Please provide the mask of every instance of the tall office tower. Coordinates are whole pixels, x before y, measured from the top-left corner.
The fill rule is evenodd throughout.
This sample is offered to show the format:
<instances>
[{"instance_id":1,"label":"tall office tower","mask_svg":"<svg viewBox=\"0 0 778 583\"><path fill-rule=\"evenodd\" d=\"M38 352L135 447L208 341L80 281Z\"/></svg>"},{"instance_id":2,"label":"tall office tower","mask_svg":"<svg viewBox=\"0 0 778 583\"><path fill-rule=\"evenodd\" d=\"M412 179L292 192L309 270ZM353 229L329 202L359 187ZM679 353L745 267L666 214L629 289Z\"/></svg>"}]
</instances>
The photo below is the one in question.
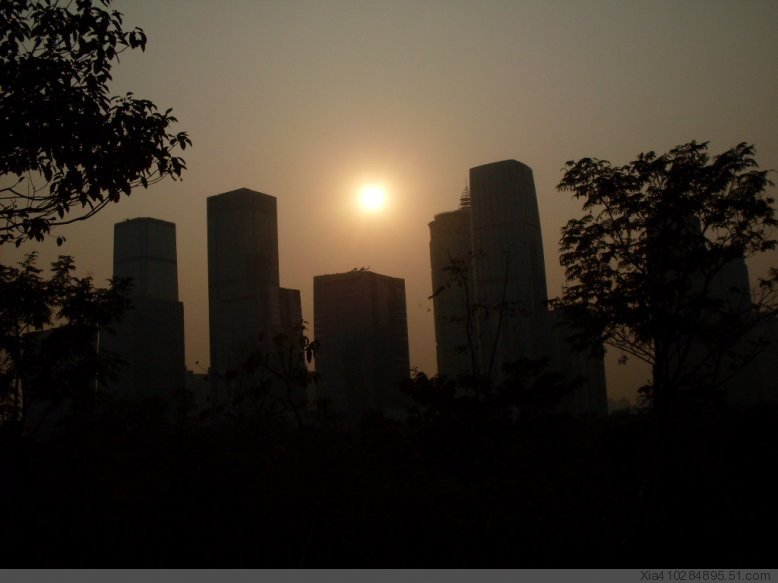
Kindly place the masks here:
<instances>
[{"instance_id":1,"label":"tall office tower","mask_svg":"<svg viewBox=\"0 0 778 583\"><path fill-rule=\"evenodd\" d=\"M456 210L437 214L429 224L430 234L430 251L438 374L454 377L464 373L474 373L477 369L477 338L475 333L472 308L475 300L473 283L470 232L470 204L469 193L466 189L460 200L460 207Z\"/></svg>"},{"instance_id":2,"label":"tall office tower","mask_svg":"<svg viewBox=\"0 0 778 583\"><path fill-rule=\"evenodd\" d=\"M528 166L515 160L507 160L470 168L471 224L472 249L474 254L474 273L477 303L485 307L478 321L482 372L492 371L494 378L500 378L503 363L521 357L542 357L550 351L550 336L546 305L547 293L539 213L532 171Z\"/></svg>"},{"instance_id":3,"label":"tall office tower","mask_svg":"<svg viewBox=\"0 0 778 583\"><path fill-rule=\"evenodd\" d=\"M352 419L369 410L382 410L390 413L403 410L404 400L398 384L410 375L405 288L405 280L374 273L366 270L356 270L352 272L314 276L314 325L319 347L316 358L316 369L321 378L317 386L317 397L330 402L332 408Z\"/></svg>"},{"instance_id":4,"label":"tall office tower","mask_svg":"<svg viewBox=\"0 0 778 583\"><path fill-rule=\"evenodd\" d=\"M774 389L775 377L765 376L764 372L776 353L774 345L776 338L775 329L770 327L769 320L755 326L733 345L718 365L722 371L722 376L728 376L728 371L736 368L740 369L725 381L722 388L728 393L733 403L746 406L768 400L775 400L777 396ZM726 263L718 274L714 277L710 287L713 299L722 302L721 309L723 313L713 319L721 319L741 317L751 321L754 316L748 270L744 257L739 257Z\"/></svg>"},{"instance_id":5,"label":"tall office tower","mask_svg":"<svg viewBox=\"0 0 778 583\"><path fill-rule=\"evenodd\" d=\"M723 300L728 310L737 313L743 313L751 311L751 293L747 263L743 257L738 257L725 264L712 282L712 292L715 298Z\"/></svg>"},{"instance_id":6,"label":"tall office tower","mask_svg":"<svg viewBox=\"0 0 778 583\"><path fill-rule=\"evenodd\" d=\"M709 378L709 383L720 386L732 405L749 407L761 402L778 400L775 377L778 334L777 321L773 318L758 317L753 307L748 271L745 260L742 256L728 261L711 280L708 286L708 297L712 302L710 313L701 324L705 326L711 326L717 331L726 328L741 319L752 326L739 339L734 335L720 340L735 340L718 359L710 359L711 345L692 345L686 358L687 367L691 375L704 379ZM735 335L737 326L729 328Z\"/></svg>"},{"instance_id":7,"label":"tall office tower","mask_svg":"<svg viewBox=\"0 0 778 583\"><path fill-rule=\"evenodd\" d=\"M279 288L280 320L280 332L286 337L287 343L280 345L284 348L281 357L285 359L283 367L296 366L300 371L307 369L304 351L300 342L303 336L307 336L307 331L303 329L303 322L300 291L295 289ZM296 402L309 401L308 387L302 386L295 386L291 397Z\"/></svg>"},{"instance_id":8,"label":"tall office tower","mask_svg":"<svg viewBox=\"0 0 778 583\"><path fill-rule=\"evenodd\" d=\"M291 337L300 337L303 333L302 327L303 323L300 291L295 289L279 288L280 322L281 331L285 334Z\"/></svg>"},{"instance_id":9,"label":"tall office tower","mask_svg":"<svg viewBox=\"0 0 778 583\"><path fill-rule=\"evenodd\" d=\"M227 396L226 378L239 371L249 355L258 351L270 351L274 337L281 331L281 312L279 302L279 274L277 212L276 197L243 188L207 198L208 263L211 378L213 382L213 403L223 403Z\"/></svg>"},{"instance_id":10,"label":"tall office tower","mask_svg":"<svg viewBox=\"0 0 778 583\"><path fill-rule=\"evenodd\" d=\"M657 322L664 321L671 334L662 334L655 341L655 354L664 356L666 366L682 388L721 389L733 405L751 405L769 396L762 371L765 361L759 347L771 342L770 326L756 325L747 267L743 255L728 260L711 273L712 263L722 260L720 255L710 253L702 223L696 216L676 215L657 221L647 231L647 263L652 277L661 283L656 287L661 312ZM670 296L679 298L678 305L665 303Z\"/></svg>"},{"instance_id":11,"label":"tall office tower","mask_svg":"<svg viewBox=\"0 0 778 583\"><path fill-rule=\"evenodd\" d=\"M115 327L115 333L104 331L101 335L101 346L120 355L126 363L113 387L125 397L157 397L172 399L177 391L185 387L184 333L183 305L178 299L176 236L175 224L154 218L137 218L114 224L114 276L130 278L132 285L129 296L132 306Z\"/></svg>"},{"instance_id":12,"label":"tall office tower","mask_svg":"<svg viewBox=\"0 0 778 583\"><path fill-rule=\"evenodd\" d=\"M469 197L463 197L458 210L437 215L430 225L430 247L434 300L438 366L438 372L450 376L477 369L469 360L470 352L476 352L478 372L498 382L504 380L502 368L504 364L522 358L547 359L551 371L560 373L568 381L580 376L587 380L560 404L560 409L575 412L608 412L603 357L576 352L566 340L572 331L559 315L548 311L545 272L539 214L532 172L529 167L515 160L507 160L471 168ZM468 282L469 297L463 297L464 287L452 286L450 266L462 257L469 257L472 268L460 282ZM467 309L475 315L474 329L467 330Z\"/></svg>"}]
</instances>

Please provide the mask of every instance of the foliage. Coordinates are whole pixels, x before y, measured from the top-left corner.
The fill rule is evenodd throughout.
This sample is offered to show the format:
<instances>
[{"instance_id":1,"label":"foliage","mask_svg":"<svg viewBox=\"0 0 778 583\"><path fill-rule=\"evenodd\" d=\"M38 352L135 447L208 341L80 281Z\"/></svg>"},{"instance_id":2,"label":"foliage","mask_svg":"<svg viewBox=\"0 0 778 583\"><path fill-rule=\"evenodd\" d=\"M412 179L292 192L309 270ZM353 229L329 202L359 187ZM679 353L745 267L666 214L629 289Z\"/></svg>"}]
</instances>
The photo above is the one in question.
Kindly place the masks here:
<instances>
[{"instance_id":1,"label":"foliage","mask_svg":"<svg viewBox=\"0 0 778 583\"><path fill-rule=\"evenodd\" d=\"M318 346L318 341L310 339L306 334L306 322L302 321L299 326L295 326L288 335L283 333L275 335L269 343L259 339L259 347L249 353L237 368L225 371L220 378L227 386L226 400L218 406L222 411L240 415L247 410L262 417L282 417L290 413L294 418L298 429L302 430L303 423L302 412L307 406L307 387L318 380L318 375L307 368L315 356ZM210 373L220 375L216 370Z\"/></svg>"},{"instance_id":2,"label":"foliage","mask_svg":"<svg viewBox=\"0 0 778 583\"><path fill-rule=\"evenodd\" d=\"M475 253L471 251L461 258L454 257L449 253L448 264L441 269L447 274L447 280L427 298L434 299L455 289L459 290L458 296L462 304L458 314L445 317L446 324L457 326L465 344L456 348L463 353L468 352L470 379L480 378L479 382L489 384L495 376L496 369L501 369L508 363L496 361L501 333L503 329L509 322L517 317L526 317L531 313L523 301L507 301L509 258L509 254L505 253L505 266L502 279L502 291L500 301L493 303L485 303L477 301L473 279L473 272L476 261L486 258L482 251ZM485 342L483 334L478 334L478 323L483 324L491 318L495 318L494 332L490 342Z\"/></svg>"},{"instance_id":3,"label":"foliage","mask_svg":"<svg viewBox=\"0 0 778 583\"><path fill-rule=\"evenodd\" d=\"M53 441L9 444L0 433L0 514L3 518L0 544L8 563L61 566L99 559L106 564L156 565L163 560L201 563L248 561L254 566L327 567L346 564L369 568L390 565L469 567L504 565L512 567L598 566L604 563L625 568L644 560L648 548L663 562L708 561L712 555L729 563L758 564L774 556L774 543L759 526L778 511L773 483L764 476L778 446L777 409L763 406L750 412L661 418L649 410L640 414L579 418L552 415L527 418L509 428L487 424L472 431L420 431L410 426L376 420L345 431L311 426L306 456L295 454L296 429L290 425L258 422L255 433L240 431L232 424L177 428L149 422L145 413L122 406L113 411L101 409L82 425L70 424Z\"/></svg>"},{"instance_id":4,"label":"foliage","mask_svg":"<svg viewBox=\"0 0 778 583\"><path fill-rule=\"evenodd\" d=\"M109 288L95 288L91 276L80 278L73 275L75 265L72 257L62 256L51 265L52 277L45 279L36 265L37 255L31 252L15 267L0 266L0 405L0 424L7 422L23 427L25 416L35 401L46 401L53 407L65 398L88 399L96 383L104 382L113 372L118 364L114 357L97 351L98 332L115 321L128 306L126 293L129 283L125 280L111 280Z\"/></svg>"},{"instance_id":5,"label":"foliage","mask_svg":"<svg viewBox=\"0 0 778 583\"><path fill-rule=\"evenodd\" d=\"M121 13L108 10L111 0L100 0L94 7L91 0L0 0L0 135L0 244L15 241L17 245L28 239L43 240L53 226L86 219L139 186L146 187L165 178L179 179L186 165L173 151L191 144L186 132L170 133L171 126L177 122L170 109L161 114L153 103L132 95L110 96L111 66L125 50L145 49L146 37L142 30L123 31Z\"/></svg>"},{"instance_id":6,"label":"foliage","mask_svg":"<svg viewBox=\"0 0 778 583\"><path fill-rule=\"evenodd\" d=\"M613 166L610 162L592 158L569 162L558 188L583 201L584 217L571 220L561 229L560 258L567 281L561 297L551 302L554 307L565 311L580 327L575 340L582 345L604 342L653 366L653 383L644 389L657 406L682 390L705 392L722 383L755 354L747 335L759 322L776 314L775 270L751 297L748 289L731 284L731 276L745 258L775 248L773 199L765 192L771 184L766 171L758 170L753 146L742 143L712 158L707 154L707 144L692 141L660 155L647 151L625 166Z\"/></svg>"},{"instance_id":7,"label":"foliage","mask_svg":"<svg viewBox=\"0 0 778 583\"><path fill-rule=\"evenodd\" d=\"M466 338L467 342L466 348L470 364L470 372L473 377L480 377L480 372L477 345L478 340L475 329L479 310L485 310L485 307L475 301L472 280L472 273L475 256L471 251L463 258L455 258L449 253L449 263L442 268L448 276L444 285L435 290L427 299L433 299L453 288L460 290L460 296L463 302L461 315L451 316L448 323L453 323L460 327ZM457 347L464 351L465 347ZM502 311L499 311L500 317L502 317Z\"/></svg>"},{"instance_id":8,"label":"foliage","mask_svg":"<svg viewBox=\"0 0 778 583\"><path fill-rule=\"evenodd\" d=\"M568 379L561 373L551 371L547 359L520 358L504 364L504 379L499 383L493 383L480 376L463 374L454 379L438 375L430 377L420 371L415 371L411 379L403 383L402 390L412 398L411 418L423 425L451 426L460 430L464 427L495 427L502 424L510 425L529 416L563 412L566 398L585 380L579 377Z\"/></svg>"}]
</instances>

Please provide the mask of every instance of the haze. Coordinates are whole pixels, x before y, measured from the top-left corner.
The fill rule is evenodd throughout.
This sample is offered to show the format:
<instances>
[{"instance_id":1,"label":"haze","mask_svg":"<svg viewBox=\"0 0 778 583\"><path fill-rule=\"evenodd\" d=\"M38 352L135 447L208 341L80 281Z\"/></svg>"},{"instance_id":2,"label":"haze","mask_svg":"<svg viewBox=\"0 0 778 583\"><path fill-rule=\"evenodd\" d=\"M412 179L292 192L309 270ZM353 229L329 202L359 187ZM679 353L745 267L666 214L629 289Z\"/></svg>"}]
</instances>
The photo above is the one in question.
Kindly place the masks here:
<instances>
[{"instance_id":1,"label":"haze","mask_svg":"<svg viewBox=\"0 0 778 583\"><path fill-rule=\"evenodd\" d=\"M555 190L565 161L590 156L625 163L644 150L662 151L693 139L710 141L713 154L742 141L756 144L761 168L778 168L778 71L776 67L778 4L772 1L592 2L514 1L332 1L224 2L131 0L113 4L125 17L126 28L141 26L148 35L147 51L124 55L114 70L114 93L132 92L174 112L195 146L182 154L189 166L182 183L168 182L135 193L86 222L60 230L68 239L61 249L52 243L0 247L0 261L7 264L36 249L46 264L61 253L73 255L81 271L102 281L111 276L113 223L128 218L151 215L177 224L180 295L185 307L187 367L208 367L208 311L205 198L243 186L278 197L281 285L302 291L304 317L312 324L312 276L363 267L406 280L411 363L430 374L436 372L427 225L436 213L455 208L470 167L507 158L519 159L533 169L539 199L549 294L558 295L563 281L556 254L561 225L579 213L579 205ZM647 379L635 369L616 367L614 353L608 353L609 396L630 396ZM365 214L357 205L357 192L365 184L384 184L391 199L383 213ZM774 255L750 263L752 280L777 263Z\"/></svg>"}]
</instances>

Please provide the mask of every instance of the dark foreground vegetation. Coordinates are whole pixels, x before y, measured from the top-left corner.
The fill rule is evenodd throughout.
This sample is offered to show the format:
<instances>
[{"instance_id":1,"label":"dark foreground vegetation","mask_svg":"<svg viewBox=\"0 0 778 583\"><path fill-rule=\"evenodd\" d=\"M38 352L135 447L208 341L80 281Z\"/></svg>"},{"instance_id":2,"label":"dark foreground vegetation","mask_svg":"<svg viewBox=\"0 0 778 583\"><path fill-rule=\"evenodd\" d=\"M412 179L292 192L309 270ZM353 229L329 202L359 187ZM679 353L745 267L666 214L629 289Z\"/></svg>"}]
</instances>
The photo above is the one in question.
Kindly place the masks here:
<instances>
[{"instance_id":1,"label":"dark foreground vegetation","mask_svg":"<svg viewBox=\"0 0 778 583\"><path fill-rule=\"evenodd\" d=\"M761 565L774 554L775 486L770 474L778 446L778 409L768 405L742 412L692 410L661 416L645 411L589 419L541 413L500 420L490 415L465 415L455 421L412 418L403 423L370 416L350 430L322 421L302 433L280 418L243 418L207 425L170 427L152 407L123 404L71 420L53 438L43 441L23 440L9 432L0 438L0 555L5 566L190 566L555 567L667 565Z\"/></svg>"}]
</instances>

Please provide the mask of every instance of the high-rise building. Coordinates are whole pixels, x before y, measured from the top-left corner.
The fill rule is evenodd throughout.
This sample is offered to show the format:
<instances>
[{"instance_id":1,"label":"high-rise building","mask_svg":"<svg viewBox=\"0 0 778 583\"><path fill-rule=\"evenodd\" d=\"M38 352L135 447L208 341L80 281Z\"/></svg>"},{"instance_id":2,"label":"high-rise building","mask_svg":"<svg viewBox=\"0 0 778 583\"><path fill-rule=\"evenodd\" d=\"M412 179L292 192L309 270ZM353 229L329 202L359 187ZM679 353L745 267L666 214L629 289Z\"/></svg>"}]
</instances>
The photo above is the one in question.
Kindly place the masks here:
<instances>
[{"instance_id":1,"label":"high-rise building","mask_svg":"<svg viewBox=\"0 0 778 583\"><path fill-rule=\"evenodd\" d=\"M714 328L721 329L717 322L723 320L751 322L752 327L728 349L717 363L704 363L705 351L693 346L688 359L690 369L697 368L703 377L707 375L723 377L722 387L733 404L751 406L759 402L776 401L775 376L763 374L774 361L776 352L775 343L777 338L773 320L758 321L753 306L747 265L742 255L725 263L710 283L710 297L717 312L708 316ZM718 368L718 376L712 373Z\"/></svg>"},{"instance_id":2,"label":"high-rise building","mask_svg":"<svg viewBox=\"0 0 778 583\"><path fill-rule=\"evenodd\" d=\"M471 226L471 241L474 260L474 274L477 305L484 307L479 311L478 332L481 349L481 368L483 372L491 371L495 378L500 378L502 364L519 356L537 358L547 353L550 349L546 306L547 296L544 259L538 207L532 171L528 166L515 160L506 160L470 168Z\"/></svg>"},{"instance_id":3,"label":"high-rise building","mask_svg":"<svg viewBox=\"0 0 778 583\"><path fill-rule=\"evenodd\" d=\"M183 305L178 298L176 232L174 223L152 218L137 218L114 224L114 276L131 279L129 296L131 307L114 327L115 332L101 331L101 348L119 355L126 362L112 386L122 396L129 397L173 399L177 390L185 388L184 334Z\"/></svg>"},{"instance_id":4,"label":"high-rise building","mask_svg":"<svg viewBox=\"0 0 778 583\"><path fill-rule=\"evenodd\" d=\"M362 270L314 277L314 326L319 348L316 358L316 370L320 377L317 387L317 398L329 402L331 408L353 418L366 411L379 410L391 413L401 410L405 403L398 383L409 378L410 373L405 288L405 280Z\"/></svg>"},{"instance_id":5,"label":"high-rise building","mask_svg":"<svg viewBox=\"0 0 778 583\"><path fill-rule=\"evenodd\" d=\"M475 334L475 314L472 308L475 301L475 292L472 274L469 195L465 191L457 210L437 214L429 224L430 234L430 259L431 263L437 363L439 373L451 377L466 373L475 373L478 368L477 338Z\"/></svg>"},{"instance_id":6,"label":"high-rise building","mask_svg":"<svg viewBox=\"0 0 778 583\"><path fill-rule=\"evenodd\" d=\"M278 241L276 197L243 188L207 198L208 266L211 376L214 381L214 402L221 402L225 396L224 379L237 371L252 352L269 349L271 338L280 332Z\"/></svg>"},{"instance_id":7,"label":"high-rise building","mask_svg":"<svg viewBox=\"0 0 778 583\"><path fill-rule=\"evenodd\" d=\"M136 218L117 223L114 227L114 277L131 278L132 284L131 296L159 299L178 302L178 289L176 231L174 223L152 218Z\"/></svg>"},{"instance_id":8,"label":"high-rise building","mask_svg":"<svg viewBox=\"0 0 778 583\"><path fill-rule=\"evenodd\" d=\"M281 333L289 334L302 321L299 291L279 288L277 202L275 197L245 188L235 190L207 198L209 310L212 390L214 403L223 403L227 396L227 379L238 376L249 355L274 353L273 339Z\"/></svg>"},{"instance_id":9,"label":"high-rise building","mask_svg":"<svg viewBox=\"0 0 778 583\"><path fill-rule=\"evenodd\" d=\"M276 349L281 348L282 352L280 357L285 359L281 370L289 370L293 367L297 367L301 372L307 368L304 350L301 340L307 333L304 327L302 312L300 291L295 289L279 288L280 319L281 333L286 340L276 345ZM292 398L297 402L308 401L308 387L294 385Z\"/></svg>"},{"instance_id":10,"label":"high-rise building","mask_svg":"<svg viewBox=\"0 0 778 583\"><path fill-rule=\"evenodd\" d=\"M771 324L758 315L753 306L747 265L742 254L721 262L721 255L711 251L700 219L695 216L676 215L654 221L647 231L647 266L651 276L661 283L655 286L657 297L651 298L650 305L656 302L659 311L655 322L663 322L670 333L660 333L655 340L655 352L681 389L713 391L721 389L732 405L749 406L771 398L770 380L762 374L775 351L769 349L775 337ZM677 300L672 304L665 303L671 296Z\"/></svg>"},{"instance_id":11,"label":"high-rise building","mask_svg":"<svg viewBox=\"0 0 778 583\"><path fill-rule=\"evenodd\" d=\"M303 334L303 322L300 291L295 289L279 288L280 323L281 331L291 338L298 337Z\"/></svg>"},{"instance_id":12,"label":"high-rise building","mask_svg":"<svg viewBox=\"0 0 778 583\"><path fill-rule=\"evenodd\" d=\"M589 380L560 404L562 408L578 412L607 412L603 358L576 353L565 340L570 331L559 317L548 310L545 270L539 213L532 171L528 166L515 160L505 160L471 168L469 194L455 211L438 214L430 225L430 246L437 346L438 372L451 377L463 372L477 372L498 382L504 379L503 365L519 359L547 359L550 369L571 380L579 375ZM478 354L475 366L468 361L471 352ZM450 268L457 264L467 264L465 271Z\"/></svg>"}]
</instances>

